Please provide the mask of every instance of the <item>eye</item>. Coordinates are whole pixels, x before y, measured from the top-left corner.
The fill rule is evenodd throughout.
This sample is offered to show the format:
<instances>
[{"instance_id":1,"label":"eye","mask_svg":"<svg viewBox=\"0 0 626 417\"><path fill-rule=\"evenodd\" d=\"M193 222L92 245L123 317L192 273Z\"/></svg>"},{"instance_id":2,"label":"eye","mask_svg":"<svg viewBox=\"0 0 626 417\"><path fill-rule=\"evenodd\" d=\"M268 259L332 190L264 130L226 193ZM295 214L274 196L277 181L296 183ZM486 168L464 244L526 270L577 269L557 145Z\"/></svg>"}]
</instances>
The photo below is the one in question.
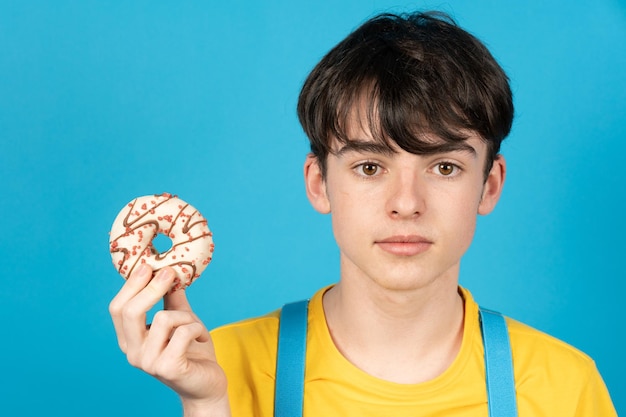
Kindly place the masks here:
<instances>
[{"instance_id":1,"label":"eye","mask_svg":"<svg viewBox=\"0 0 626 417\"><path fill-rule=\"evenodd\" d=\"M459 169L455 164L447 162L442 162L437 165L437 172L443 176L451 176L451 175L456 173Z\"/></svg>"},{"instance_id":2,"label":"eye","mask_svg":"<svg viewBox=\"0 0 626 417\"><path fill-rule=\"evenodd\" d=\"M374 163L375 162L365 162L361 164L360 164L356 167L358 171L358 173L363 175L367 177L372 177L377 174L380 170L380 166L379 165Z\"/></svg>"},{"instance_id":3,"label":"eye","mask_svg":"<svg viewBox=\"0 0 626 417\"><path fill-rule=\"evenodd\" d=\"M360 168L361 172L367 176L371 176L375 175L378 171L379 170L379 166L373 163L363 163L365 164L361 164Z\"/></svg>"}]
</instances>

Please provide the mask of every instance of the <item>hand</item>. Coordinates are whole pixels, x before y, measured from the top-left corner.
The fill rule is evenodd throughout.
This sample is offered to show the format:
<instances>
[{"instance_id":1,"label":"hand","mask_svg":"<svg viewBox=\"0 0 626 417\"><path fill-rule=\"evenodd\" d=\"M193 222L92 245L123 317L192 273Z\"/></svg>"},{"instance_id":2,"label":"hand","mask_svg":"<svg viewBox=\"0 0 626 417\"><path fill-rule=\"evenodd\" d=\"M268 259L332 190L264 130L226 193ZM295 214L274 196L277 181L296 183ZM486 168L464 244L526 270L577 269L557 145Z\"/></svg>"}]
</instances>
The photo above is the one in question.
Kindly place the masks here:
<instances>
[{"instance_id":1,"label":"hand","mask_svg":"<svg viewBox=\"0 0 626 417\"><path fill-rule=\"evenodd\" d=\"M113 321L120 348L125 353L130 364L155 377L170 387L180 395L186 415L230 415L226 388L227 384L225 374L216 361L213 344L208 330L193 312L183 290L169 292L176 275L171 268L164 268L152 279L152 269L144 264L133 274L111 302L109 308ZM157 312L151 325L146 325L146 313L164 296L164 310Z\"/></svg>"}]
</instances>

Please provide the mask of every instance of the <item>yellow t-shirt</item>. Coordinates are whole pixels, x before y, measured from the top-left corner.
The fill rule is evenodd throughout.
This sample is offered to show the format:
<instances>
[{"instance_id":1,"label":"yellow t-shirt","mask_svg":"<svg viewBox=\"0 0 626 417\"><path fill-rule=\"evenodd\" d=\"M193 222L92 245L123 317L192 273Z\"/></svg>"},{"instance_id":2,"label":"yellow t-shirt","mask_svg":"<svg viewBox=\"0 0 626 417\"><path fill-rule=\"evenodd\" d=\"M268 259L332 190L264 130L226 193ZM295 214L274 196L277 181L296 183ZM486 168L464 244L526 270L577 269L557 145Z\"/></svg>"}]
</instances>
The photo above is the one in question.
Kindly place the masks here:
<instances>
[{"instance_id":1,"label":"yellow t-shirt","mask_svg":"<svg viewBox=\"0 0 626 417\"><path fill-rule=\"evenodd\" d=\"M464 335L460 352L450 367L435 379L420 384L397 384L370 376L353 365L336 349L327 327L322 304L322 295L326 289L322 289L310 301L308 324L304 409L304 416L413 417L484 417L488 416L482 341L478 318L478 307L468 290L461 290L465 301ZM507 318L512 350L519 417L617 417L606 387L592 360L586 355L567 344L518 322ZM279 311L268 315L221 327L212 331L218 361L225 370L229 384L229 395L233 417L273 416L274 388Z\"/></svg>"}]
</instances>

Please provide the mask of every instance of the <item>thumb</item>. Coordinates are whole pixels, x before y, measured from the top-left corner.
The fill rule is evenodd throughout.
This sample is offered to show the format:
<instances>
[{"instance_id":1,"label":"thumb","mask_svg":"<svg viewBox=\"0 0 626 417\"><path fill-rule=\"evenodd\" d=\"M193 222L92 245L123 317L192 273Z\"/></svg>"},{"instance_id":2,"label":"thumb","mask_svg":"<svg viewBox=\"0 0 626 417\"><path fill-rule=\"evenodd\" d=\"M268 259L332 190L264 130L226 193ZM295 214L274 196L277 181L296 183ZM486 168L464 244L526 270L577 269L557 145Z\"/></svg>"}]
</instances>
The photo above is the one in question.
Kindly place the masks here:
<instances>
[{"instance_id":1,"label":"thumb","mask_svg":"<svg viewBox=\"0 0 626 417\"><path fill-rule=\"evenodd\" d=\"M186 295L186 291L182 289L179 289L168 292L164 297L164 310L173 310L193 312Z\"/></svg>"},{"instance_id":2,"label":"thumb","mask_svg":"<svg viewBox=\"0 0 626 417\"><path fill-rule=\"evenodd\" d=\"M196 340L203 343L211 340L209 332L204 325L198 318L193 311L186 296L186 291L182 289L178 289L170 292L164 296L164 310L171 310L188 312L201 327L201 330L195 339Z\"/></svg>"}]
</instances>

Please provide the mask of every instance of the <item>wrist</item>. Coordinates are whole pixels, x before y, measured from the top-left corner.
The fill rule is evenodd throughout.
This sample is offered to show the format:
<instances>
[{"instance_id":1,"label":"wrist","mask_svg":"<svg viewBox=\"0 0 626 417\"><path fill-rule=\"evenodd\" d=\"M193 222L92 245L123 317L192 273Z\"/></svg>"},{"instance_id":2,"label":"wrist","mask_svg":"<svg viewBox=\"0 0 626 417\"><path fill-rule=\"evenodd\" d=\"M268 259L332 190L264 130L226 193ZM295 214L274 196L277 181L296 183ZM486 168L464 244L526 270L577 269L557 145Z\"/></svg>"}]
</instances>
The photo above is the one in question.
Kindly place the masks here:
<instances>
[{"instance_id":1,"label":"wrist","mask_svg":"<svg viewBox=\"0 0 626 417\"><path fill-rule=\"evenodd\" d=\"M182 399L183 413L183 417L229 417L231 416L228 398L225 394L223 398L215 400L202 400Z\"/></svg>"}]
</instances>

